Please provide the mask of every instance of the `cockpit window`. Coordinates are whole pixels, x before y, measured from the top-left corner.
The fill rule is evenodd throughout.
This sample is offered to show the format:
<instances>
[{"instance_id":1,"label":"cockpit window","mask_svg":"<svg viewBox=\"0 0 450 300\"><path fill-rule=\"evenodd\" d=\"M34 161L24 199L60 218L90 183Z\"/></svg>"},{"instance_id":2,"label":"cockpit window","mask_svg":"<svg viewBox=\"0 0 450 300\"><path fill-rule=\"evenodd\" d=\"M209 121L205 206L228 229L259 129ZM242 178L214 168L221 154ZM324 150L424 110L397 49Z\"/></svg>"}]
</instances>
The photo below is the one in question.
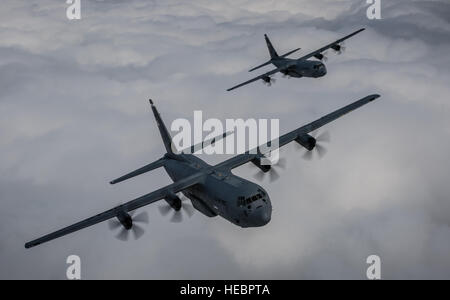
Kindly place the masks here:
<instances>
[{"instance_id":1,"label":"cockpit window","mask_svg":"<svg viewBox=\"0 0 450 300\"><path fill-rule=\"evenodd\" d=\"M250 204L255 201L264 197L265 193L261 191L259 193L247 198L246 198L242 196L238 197L237 204L238 206L242 207Z\"/></svg>"},{"instance_id":2,"label":"cockpit window","mask_svg":"<svg viewBox=\"0 0 450 300\"><path fill-rule=\"evenodd\" d=\"M316 64L318 65L314 65L313 68L316 69L320 69L325 66L322 64Z\"/></svg>"}]
</instances>

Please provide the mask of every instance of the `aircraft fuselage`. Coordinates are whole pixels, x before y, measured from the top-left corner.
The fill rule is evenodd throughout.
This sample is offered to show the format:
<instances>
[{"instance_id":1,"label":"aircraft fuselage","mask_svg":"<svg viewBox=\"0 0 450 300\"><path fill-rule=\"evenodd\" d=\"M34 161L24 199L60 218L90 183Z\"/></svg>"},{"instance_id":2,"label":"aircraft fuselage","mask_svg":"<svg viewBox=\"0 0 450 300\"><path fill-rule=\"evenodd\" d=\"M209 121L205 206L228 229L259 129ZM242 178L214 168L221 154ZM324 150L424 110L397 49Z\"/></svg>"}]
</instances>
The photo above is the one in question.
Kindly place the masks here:
<instances>
[{"instance_id":1,"label":"aircraft fuselage","mask_svg":"<svg viewBox=\"0 0 450 300\"><path fill-rule=\"evenodd\" d=\"M212 217L219 215L232 223L241 227L257 227L266 225L271 219L272 206L269 196L265 190L257 184L235 175L228 171L223 171L213 170L210 165L194 155L186 154L182 154L176 159L168 159L164 167L166 171L174 182L199 172L205 172L206 175L204 183L196 185L183 191L183 194L191 200L194 207L207 216Z\"/></svg>"},{"instance_id":2,"label":"aircraft fuselage","mask_svg":"<svg viewBox=\"0 0 450 300\"><path fill-rule=\"evenodd\" d=\"M314 60L299 60L283 58L273 59L272 62L278 69L289 63L296 62L296 64L287 69L286 72L281 72L284 74L289 76L298 78L305 77L317 78L325 76L327 74L327 70L325 66L322 62Z\"/></svg>"}]
</instances>

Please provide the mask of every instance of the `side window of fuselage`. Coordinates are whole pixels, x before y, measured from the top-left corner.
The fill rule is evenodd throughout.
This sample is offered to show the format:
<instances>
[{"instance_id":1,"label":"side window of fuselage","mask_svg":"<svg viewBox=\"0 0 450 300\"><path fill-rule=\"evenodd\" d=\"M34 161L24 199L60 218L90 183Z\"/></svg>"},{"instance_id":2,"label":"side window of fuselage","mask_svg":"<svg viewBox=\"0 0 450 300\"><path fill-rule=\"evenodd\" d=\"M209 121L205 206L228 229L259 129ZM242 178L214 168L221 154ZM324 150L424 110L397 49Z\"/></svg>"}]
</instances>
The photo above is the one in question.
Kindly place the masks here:
<instances>
[{"instance_id":1,"label":"side window of fuselage","mask_svg":"<svg viewBox=\"0 0 450 300\"><path fill-rule=\"evenodd\" d=\"M245 197L243 196L239 196L237 201L237 205L238 207L242 207L245 206Z\"/></svg>"},{"instance_id":2,"label":"side window of fuselage","mask_svg":"<svg viewBox=\"0 0 450 300\"><path fill-rule=\"evenodd\" d=\"M238 197L237 203L238 207L243 207L247 206L256 201L263 198L265 195L264 191L258 190L258 193L250 197L245 198L245 197L242 196Z\"/></svg>"}]
</instances>

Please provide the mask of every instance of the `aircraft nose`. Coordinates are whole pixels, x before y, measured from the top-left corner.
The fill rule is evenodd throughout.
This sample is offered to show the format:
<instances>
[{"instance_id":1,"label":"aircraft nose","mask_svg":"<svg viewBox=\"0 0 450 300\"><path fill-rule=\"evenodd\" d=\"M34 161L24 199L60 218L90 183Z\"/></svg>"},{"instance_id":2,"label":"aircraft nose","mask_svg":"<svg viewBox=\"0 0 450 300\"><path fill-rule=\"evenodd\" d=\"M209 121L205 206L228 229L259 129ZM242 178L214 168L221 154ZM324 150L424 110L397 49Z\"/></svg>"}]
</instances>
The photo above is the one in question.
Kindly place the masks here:
<instances>
[{"instance_id":1,"label":"aircraft nose","mask_svg":"<svg viewBox=\"0 0 450 300\"><path fill-rule=\"evenodd\" d=\"M268 208L269 207L264 207L260 206L262 207L257 208L255 212L255 218L254 216L255 225L257 226L263 226L269 223L271 219L271 213Z\"/></svg>"}]
</instances>

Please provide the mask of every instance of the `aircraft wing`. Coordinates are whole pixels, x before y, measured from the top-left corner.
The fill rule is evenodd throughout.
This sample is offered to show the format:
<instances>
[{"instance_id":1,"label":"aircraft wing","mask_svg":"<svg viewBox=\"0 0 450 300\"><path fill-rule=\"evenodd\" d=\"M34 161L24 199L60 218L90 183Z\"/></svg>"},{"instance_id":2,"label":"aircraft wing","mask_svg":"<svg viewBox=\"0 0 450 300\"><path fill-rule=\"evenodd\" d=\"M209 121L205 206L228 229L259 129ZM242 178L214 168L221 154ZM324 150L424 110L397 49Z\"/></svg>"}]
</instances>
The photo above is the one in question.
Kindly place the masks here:
<instances>
[{"instance_id":1,"label":"aircraft wing","mask_svg":"<svg viewBox=\"0 0 450 300\"><path fill-rule=\"evenodd\" d=\"M25 248L30 248L38 245L77 231L115 217L122 212L129 212L163 199L172 193L176 193L190 187L203 181L204 177L204 173L198 173L193 175L162 188L143 196L123 204L89 218L67 227L49 234L25 244Z\"/></svg>"},{"instance_id":2,"label":"aircraft wing","mask_svg":"<svg viewBox=\"0 0 450 300\"><path fill-rule=\"evenodd\" d=\"M331 113L319 119L301 127L279 137L279 148L295 140L300 137L305 135L329 123L354 110L362 106L371 102L380 97L380 95L374 94L361 99ZM219 168L232 169L238 167L255 159L265 157L260 145L256 150L246 152L231 158L215 166L215 167ZM273 139L270 143L274 143ZM254 153L256 154L249 154Z\"/></svg>"},{"instance_id":3,"label":"aircraft wing","mask_svg":"<svg viewBox=\"0 0 450 300\"><path fill-rule=\"evenodd\" d=\"M359 33L365 30L365 28L362 28L348 35L329 44L304 56L298 59L301 60L305 60L310 58L316 55L320 54L325 51L337 45Z\"/></svg>"},{"instance_id":4,"label":"aircraft wing","mask_svg":"<svg viewBox=\"0 0 450 300\"><path fill-rule=\"evenodd\" d=\"M253 82L265 78L263 77L268 77L274 74L286 69L295 64L297 63L295 61L285 65L282 67L277 68L265 73L247 81L237 85L231 88L227 89L227 91L230 91L235 89Z\"/></svg>"}]
</instances>

